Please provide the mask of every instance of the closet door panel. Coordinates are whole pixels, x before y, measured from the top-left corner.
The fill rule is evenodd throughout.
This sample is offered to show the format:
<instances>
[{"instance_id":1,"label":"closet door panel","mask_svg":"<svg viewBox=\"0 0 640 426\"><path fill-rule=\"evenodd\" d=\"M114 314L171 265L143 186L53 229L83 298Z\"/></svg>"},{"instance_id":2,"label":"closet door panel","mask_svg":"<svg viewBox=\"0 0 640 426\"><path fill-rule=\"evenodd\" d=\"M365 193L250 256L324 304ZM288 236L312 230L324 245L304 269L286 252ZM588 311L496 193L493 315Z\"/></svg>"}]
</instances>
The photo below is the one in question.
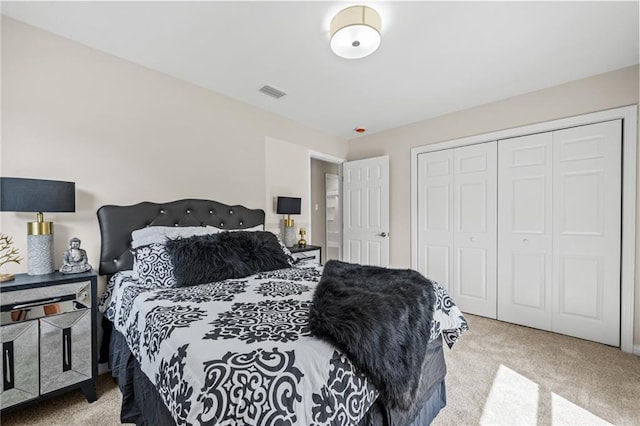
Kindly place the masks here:
<instances>
[{"instance_id":1,"label":"closet door panel","mask_svg":"<svg viewBox=\"0 0 640 426\"><path fill-rule=\"evenodd\" d=\"M498 141L498 148L498 312L498 319L523 325L551 330L552 240L552 135L551 132Z\"/></svg>"},{"instance_id":2,"label":"closet door panel","mask_svg":"<svg viewBox=\"0 0 640 426\"><path fill-rule=\"evenodd\" d=\"M496 318L496 256L497 232L497 142L489 142L454 149L453 222L454 226L453 241L455 250L453 286L451 292L458 306L465 312Z\"/></svg>"},{"instance_id":3,"label":"closet door panel","mask_svg":"<svg viewBox=\"0 0 640 426\"><path fill-rule=\"evenodd\" d=\"M444 150L419 155L418 162L419 173L418 218L419 245L418 249L419 271L427 277L436 281L448 290L453 276L452 270L453 242L452 208L453 202L453 150Z\"/></svg>"},{"instance_id":4,"label":"closet door panel","mask_svg":"<svg viewBox=\"0 0 640 426\"><path fill-rule=\"evenodd\" d=\"M621 185L621 120L572 128L554 132L554 186L555 190L553 203L554 229L553 241L554 251L553 271L554 299L552 326L553 331L616 346L619 346L620 314L620 281Z\"/></svg>"}]
</instances>

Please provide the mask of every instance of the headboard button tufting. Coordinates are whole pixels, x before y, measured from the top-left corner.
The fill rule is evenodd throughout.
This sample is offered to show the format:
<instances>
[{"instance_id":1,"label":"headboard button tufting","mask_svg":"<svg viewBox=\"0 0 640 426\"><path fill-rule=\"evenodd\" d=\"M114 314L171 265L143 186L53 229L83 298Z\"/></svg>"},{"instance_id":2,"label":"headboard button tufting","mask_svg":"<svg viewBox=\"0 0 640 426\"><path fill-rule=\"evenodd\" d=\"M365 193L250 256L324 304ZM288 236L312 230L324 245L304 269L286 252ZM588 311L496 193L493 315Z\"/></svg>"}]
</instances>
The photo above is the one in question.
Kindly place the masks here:
<instances>
[{"instance_id":1,"label":"headboard button tufting","mask_svg":"<svg viewBox=\"0 0 640 426\"><path fill-rule=\"evenodd\" d=\"M241 229L264 224L265 212L259 209L251 209L237 205L227 205L213 200L183 199L160 204L161 203L144 202L129 206L106 205L99 208L97 212L102 240L100 255L101 261L99 271L101 275L111 275L120 270L131 270L134 262L133 255L131 251L131 231L144 227L163 226L177 227L186 226L193 226L199 223L203 226L214 226L222 230ZM210 216L205 217L207 210Z\"/></svg>"}]
</instances>

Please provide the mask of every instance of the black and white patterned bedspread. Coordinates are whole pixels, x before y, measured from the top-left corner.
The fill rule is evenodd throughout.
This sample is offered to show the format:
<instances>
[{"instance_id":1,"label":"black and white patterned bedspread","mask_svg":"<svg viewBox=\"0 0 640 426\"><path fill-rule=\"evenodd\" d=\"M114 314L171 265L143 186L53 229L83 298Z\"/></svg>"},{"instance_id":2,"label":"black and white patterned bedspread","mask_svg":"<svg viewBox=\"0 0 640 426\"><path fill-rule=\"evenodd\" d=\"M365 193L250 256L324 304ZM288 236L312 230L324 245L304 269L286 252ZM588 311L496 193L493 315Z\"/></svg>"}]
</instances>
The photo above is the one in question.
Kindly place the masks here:
<instances>
[{"instance_id":1,"label":"black and white patterned bedspread","mask_svg":"<svg viewBox=\"0 0 640 426\"><path fill-rule=\"evenodd\" d=\"M328 343L310 336L307 319L313 293L322 273L322 267L298 267L262 273L250 277L183 288L154 288L141 286L130 271L116 273L109 282L99 308L126 339L130 349L139 362L142 370L156 387L177 424L228 424L283 425L356 424L375 400L378 393L364 375L358 372L348 359ZM436 285L437 304L431 333L433 340L440 332L450 348L468 327L464 318L444 289Z\"/></svg>"}]
</instances>

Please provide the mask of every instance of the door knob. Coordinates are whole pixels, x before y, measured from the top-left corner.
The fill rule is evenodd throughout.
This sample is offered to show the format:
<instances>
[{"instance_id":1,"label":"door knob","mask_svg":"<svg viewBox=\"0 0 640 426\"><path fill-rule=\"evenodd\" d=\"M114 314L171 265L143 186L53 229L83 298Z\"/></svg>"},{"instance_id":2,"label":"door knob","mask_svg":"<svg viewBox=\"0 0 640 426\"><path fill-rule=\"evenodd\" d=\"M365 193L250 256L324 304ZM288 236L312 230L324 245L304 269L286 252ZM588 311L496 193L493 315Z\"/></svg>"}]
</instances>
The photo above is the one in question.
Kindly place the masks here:
<instances>
[{"instance_id":1,"label":"door knob","mask_svg":"<svg viewBox=\"0 0 640 426\"><path fill-rule=\"evenodd\" d=\"M383 232L376 234L378 236L385 237L387 236L386 232Z\"/></svg>"}]
</instances>

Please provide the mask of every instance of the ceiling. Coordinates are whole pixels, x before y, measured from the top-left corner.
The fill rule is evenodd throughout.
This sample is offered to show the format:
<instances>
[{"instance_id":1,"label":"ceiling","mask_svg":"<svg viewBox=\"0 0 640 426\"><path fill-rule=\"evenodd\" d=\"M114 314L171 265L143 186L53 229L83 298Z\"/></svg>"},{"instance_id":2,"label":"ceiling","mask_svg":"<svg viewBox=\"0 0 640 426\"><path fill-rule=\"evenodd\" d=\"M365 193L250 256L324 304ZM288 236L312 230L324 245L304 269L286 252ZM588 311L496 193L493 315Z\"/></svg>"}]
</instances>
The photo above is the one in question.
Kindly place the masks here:
<instances>
[{"instance_id":1,"label":"ceiling","mask_svg":"<svg viewBox=\"0 0 640 426\"><path fill-rule=\"evenodd\" d=\"M338 137L349 139L359 137L352 129L363 126L369 134L578 79L637 64L639 59L639 2L417 2L384 1L378 2L294 1L172 2L165 1L117 2L1 2L2 14L144 66L289 118ZM329 24L333 15L343 8L354 4L366 4L376 9L382 17L382 44L375 53L363 59L347 60L334 55L329 48ZM266 84L286 92L286 96L276 100L257 91Z\"/></svg>"}]
</instances>

